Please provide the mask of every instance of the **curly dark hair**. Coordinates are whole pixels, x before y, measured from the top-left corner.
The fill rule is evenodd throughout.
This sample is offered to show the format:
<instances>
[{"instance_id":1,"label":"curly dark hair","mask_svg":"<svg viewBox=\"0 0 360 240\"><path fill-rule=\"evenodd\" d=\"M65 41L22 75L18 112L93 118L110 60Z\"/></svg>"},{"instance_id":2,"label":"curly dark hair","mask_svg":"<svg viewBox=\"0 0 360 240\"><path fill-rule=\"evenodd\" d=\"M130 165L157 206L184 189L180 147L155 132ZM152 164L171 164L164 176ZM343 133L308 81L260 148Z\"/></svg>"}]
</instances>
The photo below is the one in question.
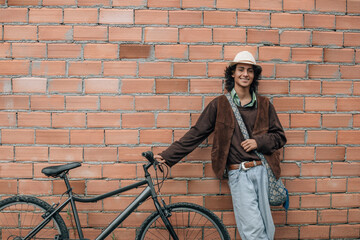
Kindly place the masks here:
<instances>
[{"instance_id":1,"label":"curly dark hair","mask_svg":"<svg viewBox=\"0 0 360 240\"><path fill-rule=\"evenodd\" d=\"M229 66L225 69L225 89L229 92L234 88L235 82L234 84L234 79L232 76L234 72L237 65L236 63L235 65ZM250 86L250 92L254 92L257 93L257 90L259 82L258 80L262 79L261 78L262 69L261 66L256 65L252 65L254 72L254 78L252 83Z\"/></svg>"}]
</instances>

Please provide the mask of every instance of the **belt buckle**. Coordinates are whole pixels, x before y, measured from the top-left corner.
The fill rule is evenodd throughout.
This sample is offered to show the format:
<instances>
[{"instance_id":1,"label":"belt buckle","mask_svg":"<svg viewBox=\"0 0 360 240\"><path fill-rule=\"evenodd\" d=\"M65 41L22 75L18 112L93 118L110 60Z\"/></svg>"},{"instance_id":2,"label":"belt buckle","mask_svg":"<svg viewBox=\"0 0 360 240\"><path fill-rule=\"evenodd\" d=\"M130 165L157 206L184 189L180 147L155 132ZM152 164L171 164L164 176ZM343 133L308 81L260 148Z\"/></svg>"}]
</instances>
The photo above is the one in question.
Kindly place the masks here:
<instances>
[{"instance_id":1,"label":"belt buckle","mask_svg":"<svg viewBox=\"0 0 360 240\"><path fill-rule=\"evenodd\" d=\"M245 166L245 162L242 162L241 164L241 168L245 171L249 170L251 168L246 168Z\"/></svg>"}]
</instances>

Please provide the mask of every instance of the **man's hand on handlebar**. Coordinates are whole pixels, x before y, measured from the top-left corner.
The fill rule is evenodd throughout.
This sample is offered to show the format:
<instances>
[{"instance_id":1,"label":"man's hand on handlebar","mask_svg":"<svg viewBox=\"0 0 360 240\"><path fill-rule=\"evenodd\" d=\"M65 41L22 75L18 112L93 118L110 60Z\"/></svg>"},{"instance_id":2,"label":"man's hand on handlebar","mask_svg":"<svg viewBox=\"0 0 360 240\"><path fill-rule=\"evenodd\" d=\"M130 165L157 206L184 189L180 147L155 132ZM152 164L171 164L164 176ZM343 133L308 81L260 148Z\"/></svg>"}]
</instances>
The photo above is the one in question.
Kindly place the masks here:
<instances>
[{"instance_id":1,"label":"man's hand on handlebar","mask_svg":"<svg viewBox=\"0 0 360 240\"><path fill-rule=\"evenodd\" d=\"M154 159L156 159L160 164L164 164L165 162L165 160L162 156L158 155L154 155Z\"/></svg>"}]
</instances>

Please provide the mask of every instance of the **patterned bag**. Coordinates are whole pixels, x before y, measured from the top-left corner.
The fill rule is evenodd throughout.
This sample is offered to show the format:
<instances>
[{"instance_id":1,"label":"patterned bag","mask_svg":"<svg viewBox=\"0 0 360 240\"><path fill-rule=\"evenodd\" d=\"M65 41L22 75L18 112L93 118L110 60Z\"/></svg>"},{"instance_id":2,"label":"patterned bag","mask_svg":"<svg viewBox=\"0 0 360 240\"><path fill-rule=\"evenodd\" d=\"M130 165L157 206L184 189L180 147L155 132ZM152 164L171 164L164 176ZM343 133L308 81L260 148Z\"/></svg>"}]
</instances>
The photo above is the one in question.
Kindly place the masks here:
<instances>
[{"instance_id":1,"label":"patterned bag","mask_svg":"<svg viewBox=\"0 0 360 240\"><path fill-rule=\"evenodd\" d=\"M262 163L266 168L268 177L269 196L269 201L270 205L274 206L278 206L282 204L287 209L288 209L289 203L288 191L287 190L283 184L281 180L282 179L277 180L263 154L255 150L255 152L260 159L261 159ZM229 93L227 93L226 96L231 106L236 118L239 125L241 131L245 139L249 139L249 135L245 125L238 109L232 99Z\"/></svg>"}]
</instances>

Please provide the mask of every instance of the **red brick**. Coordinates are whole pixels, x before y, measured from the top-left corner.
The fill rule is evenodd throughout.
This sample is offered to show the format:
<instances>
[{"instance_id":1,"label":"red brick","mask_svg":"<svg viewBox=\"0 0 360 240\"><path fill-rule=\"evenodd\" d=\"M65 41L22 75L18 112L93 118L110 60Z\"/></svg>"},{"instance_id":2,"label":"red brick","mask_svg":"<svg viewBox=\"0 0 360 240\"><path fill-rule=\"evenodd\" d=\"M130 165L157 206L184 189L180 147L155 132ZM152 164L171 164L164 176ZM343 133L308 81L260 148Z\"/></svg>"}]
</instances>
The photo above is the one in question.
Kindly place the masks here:
<instances>
[{"instance_id":1,"label":"red brick","mask_svg":"<svg viewBox=\"0 0 360 240\"><path fill-rule=\"evenodd\" d=\"M84 48L84 58L87 59L100 59L98 58L105 59L114 59L118 58L118 45L116 44L86 44Z\"/></svg>"},{"instance_id":2,"label":"red brick","mask_svg":"<svg viewBox=\"0 0 360 240\"><path fill-rule=\"evenodd\" d=\"M148 147L118 147L118 149L119 161L124 162L138 161L143 160L141 153L148 150Z\"/></svg>"},{"instance_id":3,"label":"red brick","mask_svg":"<svg viewBox=\"0 0 360 240\"><path fill-rule=\"evenodd\" d=\"M190 127L190 115L187 113L159 113L157 119L157 127L162 128L166 128L170 127L177 128L186 128Z\"/></svg>"},{"instance_id":4,"label":"red brick","mask_svg":"<svg viewBox=\"0 0 360 240\"><path fill-rule=\"evenodd\" d=\"M227 0L219 0L217 1L216 2L216 8L220 8L237 9L249 9L249 3L246 1Z\"/></svg>"},{"instance_id":5,"label":"red brick","mask_svg":"<svg viewBox=\"0 0 360 240\"><path fill-rule=\"evenodd\" d=\"M310 41L311 33L308 31L282 31L280 35L280 44L283 45L290 45L297 44L306 45L310 45Z\"/></svg>"},{"instance_id":6,"label":"red brick","mask_svg":"<svg viewBox=\"0 0 360 240\"><path fill-rule=\"evenodd\" d=\"M360 148L358 147L347 147L347 160L350 161L359 161L359 158L358 157L360 152Z\"/></svg>"},{"instance_id":7,"label":"red brick","mask_svg":"<svg viewBox=\"0 0 360 240\"><path fill-rule=\"evenodd\" d=\"M299 11L303 10L307 11L311 11L315 10L315 0L305 0L300 2L296 0L284 0L283 3L283 10L288 11Z\"/></svg>"},{"instance_id":8,"label":"red brick","mask_svg":"<svg viewBox=\"0 0 360 240\"><path fill-rule=\"evenodd\" d=\"M354 82L353 86L354 84L354 88L353 93L355 95L360 95L360 83L356 82Z\"/></svg>"},{"instance_id":9,"label":"red brick","mask_svg":"<svg viewBox=\"0 0 360 240\"><path fill-rule=\"evenodd\" d=\"M180 92L184 93L188 92L188 88L189 80L187 79L156 79L155 83L156 85L156 93L173 93Z\"/></svg>"},{"instance_id":10,"label":"red brick","mask_svg":"<svg viewBox=\"0 0 360 240\"><path fill-rule=\"evenodd\" d=\"M34 130L30 129L2 129L1 134L1 140L2 144L34 144L35 138Z\"/></svg>"},{"instance_id":11,"label":"red brick","mask_svg":"<svg viewBox=\"0 0 360 240\"><path fill-rule=\"evenodd\" d=\"M117 76L115 77L122 76L135 76L137 73L137 63L135 62L129 61L112 61L110 62L105 62L103 63L104 67L104 76Z\"/></svg>"},{"instance_id":12,"label":"red brick","mask_svg":"<svg viewBox=\"0 0 360 240\"><path fill-rule=\"evenodd\" d=\"M138 27L127 28L115 27L109 27L109 40L110 42L115 41L125 41L140 42L142 39L142 28Z\"/></svg>"},{"instance_id":13,"label":"red brick","mask_svg":"<svg viewBox=\"0 0 360 240\"><path fill-rule=\"evenodd\" d=\"M319 114L314 114L307 113L303 114L291 114L291 127L294 128L301 128L306 127L315 128L320 127L321 117L321 115Z\"/></svg>"},{"instance_id":14,"label":"red brick","mask_svg":"<svg viewBox=\"0 0 360 240\"><path fill-rule=\"evenodd\" d=\"M216 42L227 42L225 43L232 42L241 42L245 43L246 41L246 31L245 29L233 28L214 28L213 31L213 41Z\"/></svg>"},{"instance_id":15,"label":"red brick","mask_svg":"<svg viewBox=\"0 0 360 240\"><path fill-rule=\"evenodd\" d=\"M359 133L359 131L355 130L341 130L343 131L338 131L338 144L360 144Z\"/></svg>"},{"instance_id":16,"label":"red brick","mask_svg":"<svg viewBox=\"0 0 360 240\"><path fill-rule=\"evenodd\" d=\"M191 79L190 82L190 93L222 93L222 80L220 79Z\"/></svg>"},{"instance_id":17,"label":"red brick","mask_svg":"<svg viewBox=\"0 0 360 240\"><path fill-rule=\"evenodd\" d=\"M155 117L153 113L144 113L138 112L140 113L126 113L122 114L122 127L125 128L153 128L155 125Z\"/></svg>"},{"instance_id":18,"label":"red brick","mask_svg":"<svg viewBox=\"0 0 360 240\"><path fill-rule=\"evenodd\" d=\"M32 74L36 76L52 76L56 75L57 76L61 75L63 76L65 75L66 63L65 61L33 61L32 64Z\"/></svg>"},{"instance_id":19,"label":"red brick","mask_svg":"<svg viewBox=\"0 0 360 240\"><path fill-rule=\"evenodd\" d=\"M120 113L106 113L100 112L102 113L87 113L87 127L90 128L97 128L110 127L119 128L120 126Z\"/></svg>"},{"instance_id":20,"label":"red brick","mask_svg":"<svg viewBox=\"0 0 360 240\"><path fill-rule=\"evenodd\" d=\"M42 43L12 43L12 56L15 58L29 58L27 57L36 58L45 58L46 54L46 44Z\"/></svg>"},{"instance_id":21,"label":"red brick","mask_svg":"<svg viewBox=\"0 0 360 240\"><path fill-rule=\"evenodd\" d=\"M16 161L34 161L32 162L41 161L48 161L48 147L16 147L15 150L15 155Z\"/></svg>"},{"instance_id":22,"label":"red brick","mask_svg":"<svg viewBox=\"0 0 360 240\"><path fill-rule=\"evenodd\" d=\"M356 163L342 162L335 162L337 163L333 163L333 168L332 170L333 176L358 176L358 175L360 171L360 164L355 162Z\"/></svg>"},{"instance_id":23,"label":"red brick","mask_svg":"<svg viewBox=\"0 0 360 240\"><path fill-rule=\"evenodd\" d=\"M180 59L187 59L188 57L188 46L186 45L156 45L155 48L155 57L159 59L177 58Z\"/></svg>"},{"instance_id":24,"label":"red brick","mask_svg":"<svg viewBox=\"0 0 360 240\"><path fill-rule=\"evenodd\" d=\"M287 224L316 224L317 222L317 211L310 210L306 211L294 210L292 211L288 211L287 214Z\"/></svg>"},{"instance_id":25,"label":"red brick","mask_svg":"<svg viewBox=\"0 0 360 240\"><path fill-rule=\"evenodd\" d=\"M75 145L94 144L94 145L103 144L104 142L104 130L70 130L70 144Z\"/></svg>"},{"instance_id":26,"label":"red brick","mask_svg":"<svg viewBox=\"0 0 360 240\"><path fill-rule=\"evenodd\" d=\"M18 178L18 173L21 172L21 178L31 178L32 176L33 167L31 163L20 163L22 164L16 163L3 163L1 164L0 165L0 176L3 178Z\"/></svg>"},{"instance_id":27,"label":"red brick","mask_svg":"<svg viewBox=\"0 0 360 240\"><path fill-rule=\"evenodd\" d=\"M239 12L238 15L238 20L237 24L241 26L260 26L269 27L270 25L270 15L269 13L257 12Z\"/></svg>"},{"instance_id":28,"label":"red brick","mask_svg":"<svg viewBox=\"0 0 360 240\"><path fill-rule=\"evenodd\" d=\"M170 96L170 106L169 110L172 111L187 111L191 110L196 111L200 111L202 108L202 98L198 96Z\"/></svg>"},{"instance_id":29,"label":"red brick","mask_svg":"<svg viewBox=\"0 0 360 240\"><path fill-rule=\"evenodd\" d=\"M298 227L290 226L279 226L281 227L276 227L275 235L275 239L298 239Z\"/></svg>"},{"instance_id":30,"label":"red brick","mask_svg":"<svg viewBox=\"0 0 360 240\"><path fill-rule=\"evenodd\" d=\"M332 197L332 206L333 208L352 207L358 207L358 204L360 200L360 194L348 194L344 193L346 194L333 194Z\"/></svg>"},{"instance_id":31,"label":"red brick","mask_svg":"<svg viewBox=\"0 0 360 240\"><path fill-rule=\"evenodd\" d=\"M274 28L303 28L303 14L285 13L272 13L271 16L271 27Z\"/></svg>"},{"instance_id":32,"label":"red brick","mask_svg":"<svg viewBox=\"0 0 360 240\"><path fill-rule=\"evenodd\" d=\"M70 148L54 147L50 147L49 156L49 160L58 162L58 161L62 162L67 161L73 162L71 161L82 161L83 159L83 149L81 148Z\"/></svg>"},{"instance_id":33,"label":"red brick","mask_svg":"<svg viewBox=\"0 0 360 240\"><path fill-rule=\"evenodd\" d=\"M292 160L296 161L296 160L300 161L304 160L309 161L313 161L315 158L315 148L313 147L286 147L285 150L284 159L286 159L288 161L292 161Z\"/></svg>"},{"instance_id":34,"label":"red brick","mask_svg":"<svg viewBox=\"0 0 360 240\"><path fill-rule=\"evenodd\" d=\"M194 177L195 178L199 178L203 177L203 166L202 164L192 163L182 163L176 165L171 168L171 176L174 177L183 177L190 178Z\"/></svg>"},{"instance_id":35,"label":"red brick","mask_svg":"<svg viewBox=\"0 0 360 240\"><path fill-rule=\"evenodd\" d=\"M183 0L182 3L181 7L184 8L199 8L203 7L214 8L214 2L210 0L199 0L195 2L196 1L187 0Z\"/></svg>"},{"instance_id":36,"label":"red brick","mask_svg":"<svg viewBox=\"0 0 360 240\"><path fill-rule=\"evenodd\" d=\"M221 59L222 57L222 47L220 46L198 46L194 45L189 47L189 59L193 60L212 59Z\"/></svg>"},{"instance_id":37,"label":"red brick","mask_svg":"<svg viewBox=\"0 0 360 240\"><path fill-rule=\"evenodd\" d=\"M304 144L305 142L305 131L287 130L289 131L286 131L287 144Z\"/></svg>"},{"instance_id":38,"label":"red brick","mask_svg":"<svg viewBox=\"0 0 360 240\"><path fill-rule=\"evenodd\" d=\"M139 143L138 136L139 135L138 130L105 130L105 143L108 144L112 145L125 144L137 144Z\"/></svg>"},{"instance_id":39,"label":"red brick","mask_svg":"<svg viewBox=\"0 0 360 240\"><path fill-rule=\"evenodd\" d=\"M335 49L325 48L324 51L324 61L329 62L341 62L352 63L354 58L354 50L352 49Z\"/></svg>"},{"instance_id":40,"label":"red brick","mask_svg":"<svg viewBox=\"0 0 360 240\"><path fill-rule=\"evenodd\" d=\"M360 209L349 209L349 223L355 223L360 221Z\"/></svg>"},{"instance_id":41,"label":"red brick","mask_svg":"<svg viewBox=\"0 0 360 240\"><path fill-rule=\"evenodd\" d=\"M108 0L99 0L95 2L91 0L78 0L77 2L78 6L110 6L110 1Z\"/></svg>"},{"instance_id":42,"label":"red brick","mask_svg":"<svg viewBox=\"0 0 360 240\"><path fill-rule=\"evenodd\" d=\"M347 224L345 225L335 225L331 227L330 238L345 238L356 239L360 237L359 228L360 228L359 225L351 225Z\"/></svg>"},{"instance_id":43,"label":"red brick","mask_svg":"<svg viewBox=\"0 0 360 240\"><path fill-rule=\"evenodd\" d=\"M70 178L101 178L102 176L101 171L102 167L101 165L97 165L83 164L82 167L74 169L70 172Z\"/></svg>"},{"instance_id":44,"label":"red brick","mask_svg":"<svg viewBox=\"0 0 360 240\"><path fill-rule=\"evenodd\" d=\"M350 95L352 90L352 83L349 81L323 81L322 84L322 94L327 95L334 95L343 94Z\"/></svg>"},{"instance_id":45,"label":"red brick","mask_svg":"<svg viewBox=\"0 0 360 240\"><path fill-rule=\"evenodd\" d=\"M294 61L301 61L301 62L305 61L309 61L322 62L323 60L323 49L321 48L292 48L292 53L291 53L293 62Z\"/></svg>"},{"instance_id":46,"label":"red brick","mask_svg":"<svg viewBox=\"0 0 360 240\"><path fill-rule=\"evenodd\" d=\"M58 43L60 44L53 43L55 44L48 44L48 50L47 48L48 58L80 58L81 56L81 45L77 44L72 44L66 43L67 44Z\"/></svg>"},{"instance_id":47,"label":"red brick","mask_svg":"<svg viewBox=\"0 0 360 240\"><path fill-rule=\"evenodd\" d=\"M341 76L343 79L357 79L359 78L360 70L360 66L356 65L354 66L340 66L340 70Z\"/></svg>"},{"instance_id":48,"label":"red brick","mask_svg":"<svg viewBox=\"0 0 360 240\"><path fill-rule=\"evenodd\" d=\"M148 0L147 2L147 6L150 7L169 7L180 8L180 0L171 0L167 1L157 0Z\"/></svg>"},{"instance_id":49,"label":"red brick","mask_svg":"<svg viewBox=\"0 0 360 240\"><path fill-rule=\"evenodd\" d=\"M247 42L250 43L255 43L257 44L262 43L279 44L279 31L277 30L270 30L252 29L248 29L248 33Z\"/></svg>"},{"instance_id":50,"label":"red brick","mask_svg":"<svg viewBox=\"0 0 360 240\"><path fill-rule=\"evenodd\" d=\"M317 147L316 150L316 160L323 161L343 161L345 158L345 148L343 147Z\"/></svg>"},{"instance_id":51,"label":"red brick","mask_svg":"<svg viewBox=\"0 0 360 240\"><path fill-rule=\"evenodd\" d=\"M18 115L18 127L50 127L51 125L51 117L50 113L42 112L19 112Z\"/></svg>"},{"instance_id":52,"label":"red brick","mask_svg":"<svg viewBox=\"0 0 360 240\"><path fill-rule=\"evenodd\" d=\"M316 0L316 9L317 11L330 12L346 12L346 0L332 1L320 0Z\"/></svg>"},{"instance_id":53,"label":"red brick","mask_svg":"<svg viewBox=\"0 0 360 240\"><path fill-rule=\"evenodd\" d=\"M100 9L99 19L99 23L102 24L132 24L134 23L133 18L133 10L127 9Z\"/></svg>"},{"instance_id":54,"label":"red brick","mask_svg":"<svg viewBox=\"0 0 360 240\"><path fill-rule=\"evenodd\" d=\"M74 0L43 0L42 3L43 6L53 6L62 5L67 6L76 5L76 1Z\"/></svg>"},{"instance_id":55,"label":"red brick","mask_svg":"<svg viewBox=\"0 0 360 240\"><path fill-rule=\"evenodd\" d=\"M325 177L330 177L331 173L331 164L329 163L303 163L301 169L301 176L306 177L320 177L318 176Z\"/></svg>"},{"instance_id":56,"label":"red brick","mask_svg":"<svg viewBox=\"0 0 360 240\"><path fill-rule=\"evenodd\" d=\"M117 160L117 150L116 148L106 147L102 148L98 147L94 148L84 148L84 161L91 162L113 162Z\"/></svg>"},{"instance_id":57,"label":"red brick","mask_svg":"<svg viewBox=\"0 0 360 240\"><path fill-rule=\"evenodd\" d=\"M82 80L80 79L70 78L72 79L50 79L48 82L48 91L51 93L81 93L82 91Z\"/></svg>"},{"instance_id":58,"label":"red brick","mask_svg":"<svg viewBox=\"0 0 360 240\"><path fill-rule=\"evenodd\" d=\"M352 115L350 114L342 114L336 113L338 114L323 114L322 119L322 126L328 128L340 128L344 127L347 128L351 127L352 123Z\"/></svg>"},{"instance_id":59,"label":"red brick","mask_svg":"<svg viewBox=\"0 0 360 240\"><path fill-rule=\"evenodd\" d=\"M276 64L276 77L279 78L305 78L306 74L306 65L304 64Z\"/></svg>"},{"instance_id":60,"label":"red brick","mask_svg":"<svg viewBox=\"0 0 360 240\"><path fill-rule=\"evenodd\" d=\"M172 25L201 25L202 23L202 12L200 11L192 11L182 10L180 11L169 11L169 24ZM166 23L163 24L167 24L167 21Z\"/></svg>"},{"instance_id":61,"label":"red brick","mask_svg":"<svg viewBox=\"0 0 360 240\"><path fill-rule=\"evenodd\" d=\"M178 30L177 28L169 27L146 27L144 30L144 41L147 42L168 42L173 43L178 42Z\"/></svg>"},{"instance_id":62,"label":"red brick","mask_svg":"<svg viewBox=\"0 0 360 240\"><path fill-rule=\"evenodd\" d=\"M301 198L301 208L330 208L331 198L330 200L330 195L322 195L324 194L319 195L315 195L311 194L312 195L302 195Z\"/></svg>"},{"instance_id":63,"label":"red brick","mask_svg":"<svg viewBox=\"0 0 360 240\"><path fill-rule=\"evenodd\" d=\"M135 99L135 109L139 111L158 110L168 110L168 97L166 96L136 96Z\"/></svg>"},{"instance_id":64,"label":"red brick","mask_svg":"<svg viewBox=\"0 0 360 240\"><path fill-rule=\"evenodd\" d=\"M299 97L277 97L273 99L273 103L277 111L303 111L304 106L304 102L303 98Z\"/></svg>"},{"instance_id":65,"label":"red brick","mask_svg":"<svg viewBox=\"0 0 360 240\"><path fill-rule=\"evenodd\" d=\"M359 111L360 109L360 98L338 98L337 101L337 110L340 111Z\"/></svg>"},{"instance_id":66,"label":"red brick","mask_svg":"<svg viewBox=\"0 0 360 240\"><path fill-rule=\"evenodd\" d=\"M236 25L236 12L222 11L204 11L204 25L232 25L230 26Z\"/></svg>"},{"instance_id":67,"label":"red brick","mask_svg":"<svg viewBox=\"0 0 360 240\"><path fill-rule=\"evenodd\" d=\"M108 33L108 28L104 26L74 26L73 29L73 39L76 41L87 41L89 40L106 41L108 37L107 35Z\"/></svg>"},{"instance_id":68,"label":"red brick","mask_svg":"<svg viewBox=\"0 0 360 240\"><path fill-rule=\"evenodd\" d=\"M16 113L14 112L0 112L0 125L4 127L15 127L17 124L16 117Z\"/></svg>"},{"instance_id":69,"label":"red brick","mask_svg":"<svg viewBox=\"0 0 360 240\"><path fill-rule=\"evenodd\" d=\"M264 0L250 0L250 9L253 10L274 10L281 11L282 9L282 1L278 0L271 1L271 2Z\"/></svg>"},{"instance_id":70,"label":"red brick","mask_svg":"<svg viewBox=\"0 0 360 240\"><path fill-rule=\"evenodd\" d=\"M227 64L226 62L209 62L208 65L208 77L223 77L224 75L224 69L226 68Z\"/></svg>"},{"instance_id":71,"label":"red brick","mask_svg":"<svg viewBox=\"0 0 360 240\"><path fill-rule=\"evenodd\" d=\"M354 47L358 46L360 41L359 38L360 34L358 33L349 32L345 32L344 35L344 46L349 47L347 46Z\"/></svg>"},{"instance_id":72,"label":"red brick","mask_svg":"<svg viewBox=\"0 0 360 240\"><path fill-rule=\"evenodd\" d=\"M317 182L317 192L346 192L346 179L318 179Z\"/></svg>"},{"instance_id":73,"label":"red brick","mask_svg":"<svg viewBox=\"0 0 360 240\"><path fill-rule=\"evenodd\" d=\"M164 129L152 129L148 130L141 130L140 133L140 144L157 144L161 143L164 144L164 143L168 144L172 143L172 130Z\"/></svg>"},{"instance_id":74,"label":"red brick","mask_svg":"<svg viewBox=\"0 0 360 240\"><path fill-rule=\"evenodd\" d=\"M29 109L29 96L14 95L10 95L6 96L0 96L0 109L11 110L18 109L22 109L24 110Z\"/></svg>"},{"instance_id":75,"label":"red brick","mask_svg":"<svg viewBox=\"0 0 360 240\"><path fill-rule=\"evenodd\" d=\"M2 75L28 75L29 73L29 61L27 60L12 60L6 61L2 60L1 62L0 60L0 71Z\"/></svg>"},{"instance_id":76,"label":"red brick","mask_svg":"<svg viewBox=\"0 0 360 240\"><path fill-rule=\"evenodd\" d=\"M320 81L304 80L306 81L293 80L295 81L290 81L290 93L293 94L320 94L321 87L321 83Z\"/></svg>"},{"instance_id":77,"label":"red brick","mask_svg":"<svg viewBox=\"0 0 360 240\"><path fill-rule=\"evenodd\" d=\"M348 0L347 3L347 12L350 13L356 13L360 12L360 3L356 0Z\"/></svg>"},{"instance_id":78,"label":"red brick","mask_svg":"<svg viewBox=\"0 0 360 240\"><path fill-rule=\"evenodd\" d=\"M4 40L33 40L33 41L37 40L37 26L27 25L5 25L3 29L3 35Z\"/></svg>"},{"instance_id":79,"label":"red brick","mask_svg":"<svg viewBox=\"0 0 360 240\"><path fill-rule=\"evenodd\" d=\"M12 80L13 86L13 92L16 93L42 93L46 93L47 81L47 79L45 78L28 78L25 77L21 78L15 78Z\"/></svg>"},{"instance_id":80,"label":"red brick","mask_svg":"<svg viewBox=\"0 0 360 240\"><path fill-rule=\"evenodd\" d=\"M171 74L171 63L169 62L143 62L139 63L139 75L142 76L170 76Z\"/></svg>"},{"instance_id":81,"label":"red brick","mask_svg":"<svg viewBox=\"0 0 360 240\"><path fill-rule=\"evenodd\" d=\"M65 8L64 11L64 23L73 23L77 24L82 23L88 23L86 24L93 23L97 23L98 19L98 9L94 8Z\"/></svg>"},{"instance_id":82,"label":"red brick","mask_svg":"<svg viewBox=\"0 0 360 240\"><path fill-rule=\"evenodd\" d=\"M343 33L341 32L329 32L313 31L312 38L312 44L315 45L331 45L342 46L343 44Z\"/></svg>"},{"instance_id":83,"label":"red brick","mask_svg":"<svg viewBox=\"0 0 360 240\"><path fill-rule=\"evenodd\" d=\"M66 109L69 110L98 110L99 101L99 97L97 96L66 96Z\"/></svg>"},{"instance_id":84,"label":"red brick","mask_svg":"<svg viewBox=\"0 0 360 240\"><path fill-rule=\"evenodd\" d=\"M339 70L339 66L337 65L311 65L310 63L309 68L309 77L312 78L339 78L340 73Z\"/></svg>"},{"instance_id":85,"label":"red brick","mask_svg":"<svg viewBox=\"0 0 360 240\"><path fill-rule=\"evenodd\" d=\"M216 210L232 210L232 203L231 196L205 196L205 203L204 207L205 207L213 211Z\"/></svg>"},{"instance_id":86,"label":"red brick","mask_svg":"<svg viewBox=\"0 0 360 240\"><path fill-rule=\"evenodd\" d=\"M124 93L153 93L154 91L154 79L122 79L121 84L121 92Z\"/></svg>"},{"instance_id":87,"label":"red brick","mask_svg":"<svg viewBox=\"0 0 360 240\"><path fill-rule=\"evenodd\" d=\"M333 15L326 15L316 14L318 15L312 14L305 14L304 17L304 27L307 28L323 28L334 29L335 27L335 16Z\"/></svg>"},{"instance_id":88,"label":"red brick","mask_svg":"<svg viewBox=\"0 0 360 240\"><path fill-rule=\"evenodd\" d=\"M312 130L314 131L308 131L307 140L307 144L336 144L336 131L327 131L323 130L317 131Z\"/></svg>"},{"instance_id":89,"label":"red brick","mask_svg":"<svg viewBox=\"0 0 360 240\"><path fill-rule=\"evenodd\" d=\"M85 127L86 122L86 118L85 113L76 113L67 112L63 113L52 113L52 127L57 128L81 128Z\"/></svg>"},{"instance_id":90,"label":"red brick","mask_svg":"<svg viewBox=\"0 0 360 240\"><path fill-rule=\"evenodd\" d=\"M183 29L179 29L179 39L180 43L189 42L187 43L206 42L211 42L212 40L212 30L208 28L181 28Z\"/></svg>"},{"instance_id":91,"label":"red brick","mask_svg":"<svg viewBox=\"0 0 360 240\"><path fill-rule=\"evenodd\" d=\"M174 76L184 77L193 76L205 76L206 74L206 64L201 62L189 62L185 63L179 62L175 62L173 68Z\"/></svg>"},{"instance_id":92,"label":"red brick","mask_svg":"<svg viewBox=\"0 0 360 240\"><path fill-rule=\"evenodd\" d=\"M82 62L70 62L68 63L68 67L69 75L77 76L88 75L100 75L101 73L101 62L99 61L84 61Z\"/></svg>"},{"instance_id":93,"label":"red brick","mask_svg":"<svg viewBox=\"0 0 360 240\"><path fill-rule=\"evenodd\" d=\"M305 111L335 111L336 106L335 103L336 98L325 98L313 97L315 98L310 97L306 97L305 100Z\"/></svg>"},{"instance_id":94,"label":"red brick","mask_svg":"<svg viewBox=\"0 0 360 240\"><path fill-rule=\"evenodd\" d=\"M3 194L17 194L17 180L11 180L5 179L7 180L0 180L0 193Z\"/></svg>"},{"instance_id":95,"label":"red brick","mask_svg":"<svg viewBox=\"0 0 360 240\"><path fill-rule=\"evenodd\" d=\"M168 13L167 11L157 10L144 10L140 9L142 10L135 10L135 24L158 24L163 25L168 24ZM171 25L173 24L171 23L170 23Z\"/></svg>"},{"instance_id":96,"label":"red brick","mask_svg":"<svg viewBox=\"0 0 360 240\"><path fill-rule=\"evenodd\" d=\"M1 43L0 46L0 57L5 58L10 58L11 56L11 44L9 43Z\"/></svg>"},{"instance_id":97,"label":"red brick","mask_svg":"<svg viewBox=\"0 0 360 240\"><path fill-rule=\"evenodd\" d=\"M130 44L132 45L120 45L120 59L125 58L146 58L150 57L151 51L152 49L150 45L134 45Z\"/></svg>"},{"instance_id":98,"label":"red brick","mask_svg":"<svg viewBox=\"0 0 360 240\"><path fill-rule=\"evenodd\" d=\"M43 130L41 129L37 129L36 132L36 143L39 144L60 144L58 145L65 144L69 144L69 132L68 130L50 129Z\"/></svg>"},{"instance_id":99,"label":"red brick","mask_svg":"<svg viewBox=\"0 0 360 240\"><path fill-rule=\"evenodd\" d=\"M360 27L359 20L360 22L360 17L358 16L336 16L336 29L343 29L348 30L359 29Z\"/></svg>"},{"instance_id":100,"label":"red brick","mask_svg":"<svg viewBox=\"0 0 360 240\"><path fill-rule=\"evenodd\" d=\"M119 81L118 79L102 78L91 79L93 78L89 79L86 79L85 82L85 93L89 94L98 93L118 93L119 91Z\"/></svg>"},{"instance_id":101,"label":"red brick","mask_svg":"<svg viewBox=\"0 0 360 240\"><path fill-rule=\"evenodd\" d=\"M281 166L281 176L284 177L296 177L300 176L300 167L295 163L282 163Z\"/></svg>"},{"instance_id":102,"label":"red brick","mask_svg":"<svg viewBox=\"0 0 360 240\"><path fill-rule=\"evenodd\" d=\"M104 111L108 111L127 110L134 110L134 100L133 96L101 96L100 99L100 109Z\"/></svg>"},{"instance_id":103,"label":"red brick","mask_svg":"<svg viewBox=\"0 0 360 240\"><path fill-rule=\"evenodd\" d=\"M62 9L58 9L54 8L55 9L43 8L30 8L29 11L29 23L61 23L63 20L63 16Z\"/></svg>"},{"instance_id":104,"label":"red brick","mask_svg":"<svg viewBox=\"0 0 360 240\"><path fill-rule=\"evenodd\" d=\"M18 23L16 22L22 23L26 23L27 21L27 9L17 8L2 8L4 9L0 9L0 22L5 23Z\"/></svg>"},{"instance_id":105,"label":"red brick","mask_svg":"<svg viewBox=\"0 0 360 240\"><path fill-rule=\"evenodd\" d=\"M260 47L259 50L259 60L262 61L269 61L273 60L278 61L289 61L290 57L290 48L286 47Z\"/></svg>"},{"instance_id":106,"label":"red brick","mask_svg":"<svg viewBox=\"0 0 360 240\"><path fill-rule=\"evenodd\" d=\"M307 226L301 226L300 229L300 239L314 239L312 238L321 239L329 239L329 236L330 226L322 225L309 225Z\"/></svg>"},{"instance_id":107,"label":"red brick","mask_svg":"<svg viewBox=\"0 0 360 240\"><path fill-rule=\"evenodd\" d=\"M188 183L188 190L189 194L204 194L202 193L211 194L218 194L220 191L220 184L219 180L190 180Z\"/></svg>"},{"instance_id":108,"label":"red brick","mask_svg":"<svg viewBox=\"0 0 360 240\"><path fill-rule=\"evenodd\" d=\"M31 109L34 110L64 110L64 96L56 95L50 95L44 96L38 95L40 96L32 95L30 100L31 102Z\"/></svg>"},{"instance_id":109,"label":"red brick","mask_svg":"<svg viewBox=\"0 0 360 240\"><path fill-rule=\"evenodd\" d=\"M39 34L38 32L39 40L42 41L58 41L62 40L65 41L69 40L73 40L73 31L71 26L39 26L38 29Z\"/></svg>"},{"instance_id":110,"label":"red brick","mask_svg":"<svg viewBox=\"0 0 360 240\"><path fill-rule=\"evenodd\" d=\"M127 1L117 0L113 0L112 2L112 6L146 6L147 2L145 2L141 0L135 0Z\"/></svg>"}]
</instances>

